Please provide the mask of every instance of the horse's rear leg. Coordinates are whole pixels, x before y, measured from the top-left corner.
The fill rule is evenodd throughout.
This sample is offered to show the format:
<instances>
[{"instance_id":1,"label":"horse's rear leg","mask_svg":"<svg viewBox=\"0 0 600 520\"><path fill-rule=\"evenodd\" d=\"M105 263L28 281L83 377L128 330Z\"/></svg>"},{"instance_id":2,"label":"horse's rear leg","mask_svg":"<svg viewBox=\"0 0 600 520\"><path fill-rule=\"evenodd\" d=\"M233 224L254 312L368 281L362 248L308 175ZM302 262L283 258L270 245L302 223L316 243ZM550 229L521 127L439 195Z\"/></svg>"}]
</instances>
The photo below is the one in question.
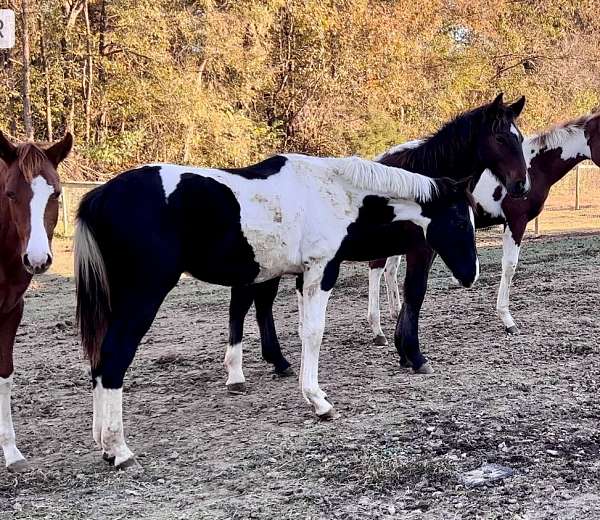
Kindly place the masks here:
<instances>
[{"instance_id":1,"label":"horse's rear leg","mask_svg":"<svg viewBox=\"0 0 600 520\"><path fill-rule=\"evenodd\" d=\"M280 278L276 278L259 284L254 285L254 299L256 311L256 317L260 332L261 339L262 355L263 359L273 365L276 373L283 376L294 375L289 363L282 354L278 339L273 317L273 304L277 294L280 280Z\"/></svg>"},{"instance_id":2,"label":"horse's rear leg","mask_svg":"<svg viewBox=\"0 0 600 520\"><path fill-rule=\"evenodd\" d=\"M166 288L142 292L138 289L131 289L126 295L124 290L112 301L113 310L105 337L102 344L99 364L92 369L93 387L93 433L95 441L100 445L103 451L103 457L121 469L134 466L139 467L125 441L122 413L122 391L124 376L133 359L139 343L150 327L164 298L174 284Z\"/></svg>"},{"instance_id":3,"label":"horse's rear leg","mask_svg":"<svg viewBox=\"0 0 600 520\"><path fill-rule=\"evenodd\" d=\"M0 316L0 442L3 452L7 469L13 472L22 472L28 469L27 462L17 447L11 413L11 391L13 379L13 348L16 332L21 320L23 312L23 299L11 311Z\"/></svg>"},{"instance_id":4,"label":"horse's rear leg","mask_svg":"<svg viewBox=\"0 0 600 520\"><path fill-rule=\"evenodd\" d=\"M374 335L373 342L376 345L387 345L387 341L381 327L380 308L380 288L381 278L383 271L383 267L373 267L369 266L369 281L368 304L367 320L372 329Z\"/></svg>"}]
</instances>

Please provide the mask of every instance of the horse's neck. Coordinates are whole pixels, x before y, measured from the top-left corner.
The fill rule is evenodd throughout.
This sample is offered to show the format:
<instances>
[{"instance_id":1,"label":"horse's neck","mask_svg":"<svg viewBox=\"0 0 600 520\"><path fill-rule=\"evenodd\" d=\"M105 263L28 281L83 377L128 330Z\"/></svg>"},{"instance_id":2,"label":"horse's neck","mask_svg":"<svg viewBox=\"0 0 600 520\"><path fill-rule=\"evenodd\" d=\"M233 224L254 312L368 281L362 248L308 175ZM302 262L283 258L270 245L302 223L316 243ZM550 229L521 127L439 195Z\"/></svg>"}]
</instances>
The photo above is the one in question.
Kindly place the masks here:
<instances>
[{"instance_id":1,"label":"horse's neck","mask_svg":"<svg viewBox=\"0 0 600 520\"><path fill-rule=\"evenodd\" d=\"M381 159L382 163L392 166L403 168L432 177L448 177L459 180L468 176L478 180L485 168L477 158L478 154L475 145L466 146L461 150L455 150L450 153L437 143L433 144L429 141L424 141L420 146L408 148L404 153L392 154Z\"/></svg>"},{"instance_id":2,"label":"horse's neck","mask_svg":"<svg viewBox=\"0 0 600 520\"><path fill-rule=\"evenodd\" d=\"M544 146L537 150L531 145L531 141L527 140L523 145L526 156L529 155L528 160L530 168L530 173L535 180L542 180L548 189L559 181L571 170L581 162L591 158L591 153L585 137L583 129L578 129L566 137L563 142L550 148Z\"/></svg>"}]
</instances>

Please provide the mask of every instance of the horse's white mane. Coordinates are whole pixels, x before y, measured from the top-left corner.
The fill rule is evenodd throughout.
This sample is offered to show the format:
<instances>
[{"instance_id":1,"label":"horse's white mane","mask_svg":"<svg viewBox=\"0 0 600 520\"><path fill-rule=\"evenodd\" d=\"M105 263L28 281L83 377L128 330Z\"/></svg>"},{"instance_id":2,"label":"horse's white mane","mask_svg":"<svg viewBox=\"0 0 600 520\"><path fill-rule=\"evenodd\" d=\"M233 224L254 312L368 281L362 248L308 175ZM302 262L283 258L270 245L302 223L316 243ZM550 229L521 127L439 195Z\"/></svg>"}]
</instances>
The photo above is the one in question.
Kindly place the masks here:
<instances>
[{"instance_id":1,"label":"horse's white mane","mask_svg":"<svg viewBox=\"0 0 600 520\"><path fill-rule=\"evenodd\" d=\"M337 159L337 171L339 175L346 179L354 186L360 189L370 190L388 197L413 199L423 202L430 201L437 192L437 185L434 179L398 168L391 167L357 157Z\"/></svg>"},{"instance_id":2,"label":"horse's white mane","mask_svg":"<svg viewBox=\"0 0 600 520\"><path fill-rule=\"evenodd\" d=\"M526 139L533 145L540 148L544 147L552 149L560 147L568 140L583 129L584 125L595 115L591 114L553 127L539 134L534 135Z\"/></svg>"}]
</instances>

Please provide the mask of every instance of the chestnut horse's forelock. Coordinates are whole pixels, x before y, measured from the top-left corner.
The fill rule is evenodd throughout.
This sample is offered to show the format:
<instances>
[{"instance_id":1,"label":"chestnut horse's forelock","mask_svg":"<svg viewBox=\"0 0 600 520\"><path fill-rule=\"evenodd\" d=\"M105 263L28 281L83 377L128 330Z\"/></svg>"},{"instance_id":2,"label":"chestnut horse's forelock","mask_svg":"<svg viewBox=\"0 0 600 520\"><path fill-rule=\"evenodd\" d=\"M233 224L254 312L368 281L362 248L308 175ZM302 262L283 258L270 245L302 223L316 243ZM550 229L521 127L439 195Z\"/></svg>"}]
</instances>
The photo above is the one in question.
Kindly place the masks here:
<instances>
[{"instance_id":1,"label":"chestnut horse's forelock","mask_svg":"<svg viewBox=\"0 0 600 520\"><path fill-rule=\"evenodd\" d=\"M44 163L49 161L43 150L34 144L32 143L22 143L17 146L17 161L19 169L21 173L28 183L31 183L36 174L40 174L44 167Z\"/></svg>"}]
</instances>

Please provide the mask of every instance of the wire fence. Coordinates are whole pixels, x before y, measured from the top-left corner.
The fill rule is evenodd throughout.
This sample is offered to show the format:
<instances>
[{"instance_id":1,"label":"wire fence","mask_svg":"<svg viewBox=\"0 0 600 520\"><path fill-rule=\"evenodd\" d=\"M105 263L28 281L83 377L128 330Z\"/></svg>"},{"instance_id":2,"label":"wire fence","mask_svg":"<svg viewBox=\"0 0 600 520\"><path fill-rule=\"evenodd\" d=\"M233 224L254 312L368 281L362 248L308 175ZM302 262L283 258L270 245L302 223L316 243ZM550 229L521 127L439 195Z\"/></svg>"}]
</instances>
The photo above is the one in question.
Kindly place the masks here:
<instances>
[{"instance_id":1,"label":"wire fence","mask_svg":"<svg viewBox=\"0 0 600 520\"><path fill-rule=\"evenodd\" d=\"M600 230L600 168L586 161L582 163L552 187L551 192L546 202L544 211L541 215L529 224L529 230L535 234L575 231ZM69 237L73 235L75 219L77 208L83 196L92 189L104 183L98 182L71 182L67 181L62 183L63 188L60 202L62 228L57 228L65 236Z\"/></svg>"}]
</instances>

